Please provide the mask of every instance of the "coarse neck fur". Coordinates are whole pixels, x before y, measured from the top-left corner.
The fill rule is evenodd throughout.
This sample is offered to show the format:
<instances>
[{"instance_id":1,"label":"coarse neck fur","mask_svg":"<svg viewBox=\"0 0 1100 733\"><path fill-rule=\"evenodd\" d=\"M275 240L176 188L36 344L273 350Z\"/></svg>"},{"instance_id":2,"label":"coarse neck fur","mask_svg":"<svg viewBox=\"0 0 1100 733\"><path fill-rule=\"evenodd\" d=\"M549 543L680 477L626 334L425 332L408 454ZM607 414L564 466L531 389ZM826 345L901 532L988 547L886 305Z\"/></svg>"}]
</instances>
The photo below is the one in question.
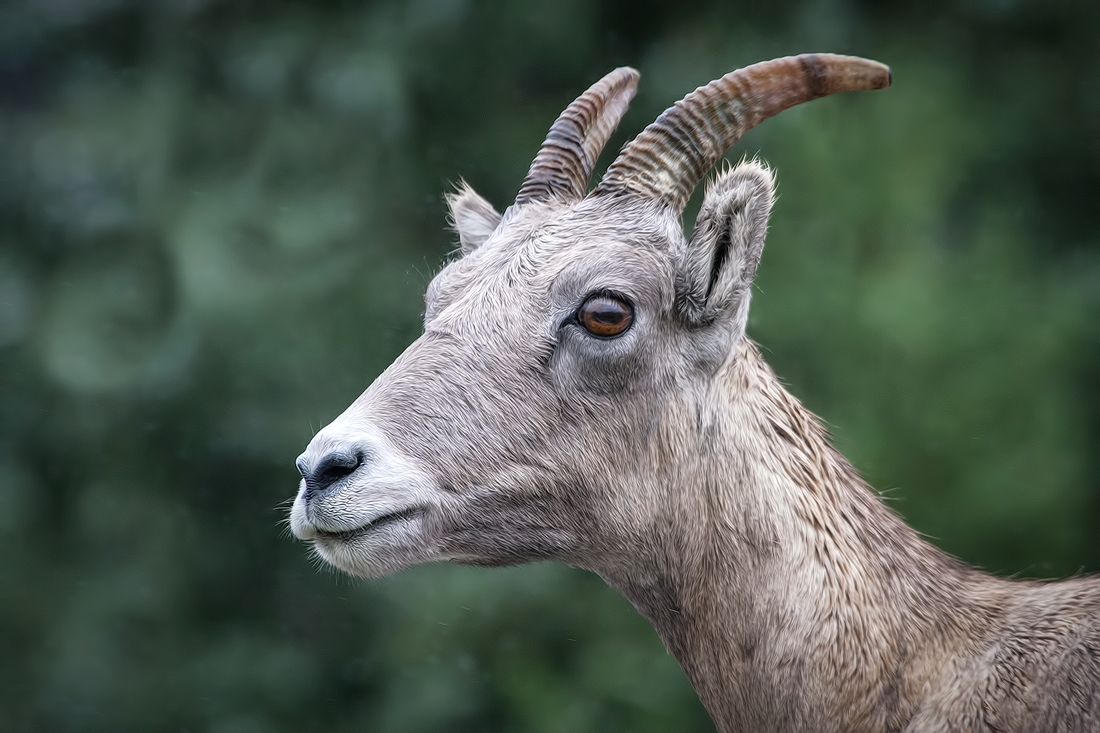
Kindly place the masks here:
<instances>
[{"instance_id":1,"label":"coarse neck fur","mask_svg":"<svg viewBox=\"0 0 1100 733\"><path fill-rule=\"evenodd\" d=\"M650 621L681 664L720 730L898 730L911 719L945 665L969 650L967 641L982 638L1001 612L1002 583L965 566L928 544L886 507L833 446L816 418L785 390L752 343L745 341L718 375L699 409L700 439L682 459L693 465L666 472L671 480L695 475L694 503L665 506L666 521L653 526L652 563L662 571L640 583L628 577L607 577Z\"/></svg>"}]
</instances>

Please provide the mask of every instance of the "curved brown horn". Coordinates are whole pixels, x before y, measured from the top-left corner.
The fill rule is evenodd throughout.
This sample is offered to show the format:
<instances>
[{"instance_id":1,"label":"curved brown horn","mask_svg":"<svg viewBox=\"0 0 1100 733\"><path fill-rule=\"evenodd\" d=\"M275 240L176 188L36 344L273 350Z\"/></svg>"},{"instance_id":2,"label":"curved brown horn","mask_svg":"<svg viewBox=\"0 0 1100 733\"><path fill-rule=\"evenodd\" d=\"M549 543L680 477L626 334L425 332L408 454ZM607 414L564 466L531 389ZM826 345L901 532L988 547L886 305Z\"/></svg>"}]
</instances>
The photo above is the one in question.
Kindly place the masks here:
<instances>
[{"instance_id":1,"label":"curved brown horn","mask_svg":"<svg viewBox=\"0 0 1100 733\"><path fill-rule=\"evenodd\" d=\"M724 153L750 129L767 118L797 104L842 91L884 89L892 82L888 66L862 58L829 54L806 54L763 62L734 71L694 91L668 109L623 149L607 171L594 193L600 195L627 192L665 201L682 211L693 190Z\"/></svg>"},{"instance_id":2,"label":"curved brown horn","mask_svg":"<svg viewBox=\"0 0 1100 733\"><path fill-rule=\"evenodd\" d=\"M553 198L576 201L584 197L595 162L611 134L617 126L635 92L639 76L637 71L628 67L620 67L603 77L566 108L552 126L543 144L535 158L515 200L516 205Z\"/></svg>"}]
</instances>

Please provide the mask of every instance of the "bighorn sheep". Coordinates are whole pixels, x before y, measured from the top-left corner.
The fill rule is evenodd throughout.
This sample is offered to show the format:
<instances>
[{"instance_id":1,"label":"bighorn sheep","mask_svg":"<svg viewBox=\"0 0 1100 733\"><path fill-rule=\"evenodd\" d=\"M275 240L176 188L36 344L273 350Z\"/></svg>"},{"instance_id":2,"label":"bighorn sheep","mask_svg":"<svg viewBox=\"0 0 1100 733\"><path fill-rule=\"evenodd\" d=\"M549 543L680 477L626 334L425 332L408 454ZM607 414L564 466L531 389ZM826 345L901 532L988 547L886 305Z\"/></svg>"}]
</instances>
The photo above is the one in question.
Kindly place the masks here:
<instances>
[{"instance_id":1,"label":"bighorn sheep","mask_svg":"<svg viewBox=\"0 0 1100 733\"><path fill-rule=\"evenodd\" d=\"M796 104L840 91L886 88L891 72L872 60L821 54L777 59L733 72L685 96L622 149L594 191L587 188L595 161L634 93L638 72L618 68L585 92L555 121L513 204L502 216L467 186L448 198L463 255L443 268L427 289L424 333L341 415L316 435L296 464L304 478L290 514L291 530L330 563L352 574L377 577L426 560L496 566L551 558L598 573L648 618L684 669L720 731L1100 730L1100 582L1094 577L1051 583L1000 580L961 564L927 543L888 509L833 446L816 418L783 388L745 332L750 295L773 199L773 175L752 161L719 174L707 191L690 241L681 232L681 213L691 192L731 145L754 124Z\"/></svg>"}]
</instances>

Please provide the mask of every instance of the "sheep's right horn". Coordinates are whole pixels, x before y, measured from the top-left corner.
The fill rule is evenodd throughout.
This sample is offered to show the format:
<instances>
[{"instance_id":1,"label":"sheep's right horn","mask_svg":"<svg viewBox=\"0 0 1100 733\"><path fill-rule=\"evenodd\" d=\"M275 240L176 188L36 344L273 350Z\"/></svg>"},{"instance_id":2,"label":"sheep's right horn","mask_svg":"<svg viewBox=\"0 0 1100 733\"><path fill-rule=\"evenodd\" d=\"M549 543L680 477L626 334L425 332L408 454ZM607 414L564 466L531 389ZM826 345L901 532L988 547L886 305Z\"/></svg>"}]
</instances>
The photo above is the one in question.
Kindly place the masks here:
<instances>
[{"instance_id":1,"label":"sheep's right horn","mask_svg":"<svg viewBox=\"0 0 1100 733\"><path fill-rule=\"evenodd\" d=\"M628 67L620 67L603 77L566 108L552 126L529 171L515 200L516 205L555 198L568 201L583 199L597 158L625 112L635 92L639 76L637 71Z\"/></svg>"},{"instance_id":2,"label":"sheep's right horn","mask_svg":"<svg viewBox=\"0 0 1100 733\"><path fill-rule=\"evenodd\" d=\"M593 195L601 195L627 192L665 201L681 212L693 190L724 153L750 129L765 119L797 104L842 91L883 89L891 84L891 72L885 65L862 58L829 54L807 54L776 59L737 70L696 90L668 109L625 147L609 168Z\"/></svg>"}]
</instances>

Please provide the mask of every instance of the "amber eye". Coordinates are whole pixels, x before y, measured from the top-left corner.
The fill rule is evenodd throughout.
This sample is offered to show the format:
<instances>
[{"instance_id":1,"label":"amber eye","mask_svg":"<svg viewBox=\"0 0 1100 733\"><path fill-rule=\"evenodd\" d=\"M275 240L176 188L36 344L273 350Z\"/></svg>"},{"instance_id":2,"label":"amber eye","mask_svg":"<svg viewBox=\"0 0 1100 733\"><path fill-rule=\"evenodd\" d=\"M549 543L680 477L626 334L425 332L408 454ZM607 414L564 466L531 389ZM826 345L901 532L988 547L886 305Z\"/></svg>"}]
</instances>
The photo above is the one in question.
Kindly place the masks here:
<instances>
[{"instance_id":1,"label":"amber eye","mask_svg":"<svg viewBox=\"0 0 1100 733\"><path fill-rule=\"evenodd\" d=\"M607 338L619 336L626 332L632 324L634 316L632 305L617 297L605 294L591 296L582 304L577 313L577 321L591 334L600 337Z\"/></svg>"}]
</instances>

